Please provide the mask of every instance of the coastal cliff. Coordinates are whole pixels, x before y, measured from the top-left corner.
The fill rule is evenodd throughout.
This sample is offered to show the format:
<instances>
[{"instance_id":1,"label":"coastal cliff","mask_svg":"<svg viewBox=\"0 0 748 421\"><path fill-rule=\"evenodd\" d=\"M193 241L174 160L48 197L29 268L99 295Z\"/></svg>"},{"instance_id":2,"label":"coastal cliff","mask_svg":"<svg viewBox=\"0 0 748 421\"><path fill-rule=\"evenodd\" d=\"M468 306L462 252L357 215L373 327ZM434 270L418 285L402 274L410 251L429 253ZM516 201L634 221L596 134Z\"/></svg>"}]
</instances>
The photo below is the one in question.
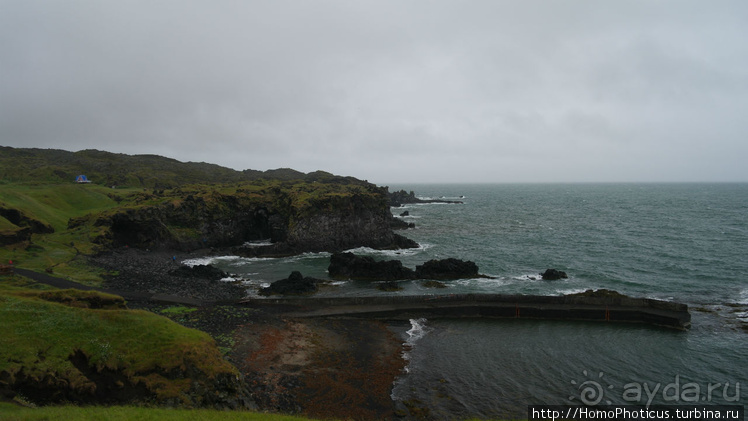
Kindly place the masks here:
<instances>
[{"instance_id":1,"label":"coastal cliff","mask_svg":"<svg viewBox=\"0 0 748 421\"><path fill-rule=\"evenodd\" d=\"M312 182L304 180L246 182L219 186L188 186L177 189L140 193L124 205L102 212L69 220L68 229L94 231L91 241L106 249L129 247L145 249L171 249L184 251L212 247L234 247L237 253L247 255L273 255L323 251L337 251L364 246L375 248L402 248L418 245L393 233L386 190L364 181L336 178ZM261 246L246 244L252 242L266 242Z\"/></svg>"},{"instance_id":2,"label":"coastal cliff","mask_svg":"<svg viewBox=\"0 0 748 421\"><path fill-rule=\"evenodd\" d=\"M337 251L363 246L375 248L404 248L418 246L413 242L393 233L397 220L390 214L388 189L351 177L338 176L322 171L304 173L290 169L238 171L206 163L182 162L154 155L125 155L93 150L74 152L67 151L0 147L0 178L13 186L7 197L0 195L0 243L5 244L34 243L33 234L66 234L75 238L76 250L88 254L124 247L185 251L210 247L237 248L237 253L248 255L282 255L313 251ZM260 247L242 247L246 242L261 242L273 244ZM88 174L84 184L75 183L79 174Z\"/></svg>"}]
</instances>

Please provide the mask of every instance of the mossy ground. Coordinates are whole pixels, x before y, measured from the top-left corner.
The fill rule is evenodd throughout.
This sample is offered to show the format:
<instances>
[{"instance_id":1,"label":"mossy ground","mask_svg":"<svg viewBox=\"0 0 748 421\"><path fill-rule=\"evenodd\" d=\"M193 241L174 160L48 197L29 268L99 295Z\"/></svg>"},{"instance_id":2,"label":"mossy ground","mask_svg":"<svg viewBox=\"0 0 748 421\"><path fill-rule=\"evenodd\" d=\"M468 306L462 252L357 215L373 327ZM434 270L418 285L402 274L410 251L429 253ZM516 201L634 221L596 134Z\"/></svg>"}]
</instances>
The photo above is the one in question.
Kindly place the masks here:
<instances>
[{"instance_id":1,"label":"mossy ground","mask_svg":"<svg viewBox=\"0 0 748 421\"><path fill-rule=\"evenodd\" d=\"M237 375L237 370L224 360L214 340L206 333L184 327L168 319L146 311L122 309L114 296L89 291L32 289L22 284L26 281L2 277L0 281L0 325L4 327L0 339L0 384L12 385L20 379L37 379L64 385L75 395L83 395L96 388L95 384L74 365L72 356L81 353L93 370L121 373L132 385L140 383L158 400L183 398L190 386L189 382L171 378L163 374L192 367L211 379L220 374ZM109 303L100 309L90 309L92 302ZM39 399L46 399L41 392Z\"/></svg>"},{"instance_id":2,"label":"mossy ground","mask_svg":"<svg viewBox=\"0 0 748 421\"><path fill-rule=\"evenodd\" d=\"M118 421L135 420L150 421L213 421L304 421L310 419L306 418L277 414L270 414L242 411L193 410L179 409L150 408L126 406L96 407L58 406L52 407L30 408L8 403L0 403L0 419L7 421L40 421L45 420Z\"/></svg>"}]
</instances>

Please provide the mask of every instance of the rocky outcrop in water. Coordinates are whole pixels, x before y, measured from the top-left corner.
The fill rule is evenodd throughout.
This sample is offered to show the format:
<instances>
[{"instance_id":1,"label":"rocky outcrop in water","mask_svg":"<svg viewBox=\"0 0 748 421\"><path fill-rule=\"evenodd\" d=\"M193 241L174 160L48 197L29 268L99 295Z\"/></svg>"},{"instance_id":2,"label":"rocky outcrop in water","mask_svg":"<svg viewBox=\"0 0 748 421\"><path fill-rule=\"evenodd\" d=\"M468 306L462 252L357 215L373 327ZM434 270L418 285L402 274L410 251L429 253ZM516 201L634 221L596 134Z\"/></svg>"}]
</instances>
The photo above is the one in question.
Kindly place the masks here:
<instances>
[{"instance_id":1,"label":"rocky outcrop in water","mask_svg":"<svg viewBox=\"0 0 748 421\"><path fill-rule=\"evenodd\" d=\"M349 279L373 281L388 281L414 279L449 280L480 277L485 277L479 274L477 265L473 262L451 258L440 260L431 260L421 265L416 266L415 270L405 267L400 260L383 260L379 261L367 256L358 256L349 252L336 253L331 256L328 272L332 278L341 279Z\"/></svg>"},{"instance_id":2,"label":"rocky outcrop in water","mask_svg":"<svg viewBox=\"0 0 748 421\"><path fill-rule=\"evenodd\" d=\"M305 295L314 293L318 291L318 284L324 281L309 277L305 277L298 271L293 271L288 278L280 280L274 282L268 287L260 289L259 294L266 296L278 294L279 295Z\"/></svg>"},{"instance_id":3,"label":"rocky outcrop in water","mask_svg":"<svg viewBox=\"0 0 748 421\"><path fill-rule=\"evenodd\" d=\"M395 207L400 207L405 204L423 203L436 203L459 204L463 203L462 201L438 199L421 199L415 196L415 194L413 191L407 192L405 190L401 190L396 192L388 192L388 196L390 201L390 206Z\"/></svg>"},{"instance_id":4,"label":"rocky outcrop in water","mask_svg":"<svg viewBox=\"0 0 748 421\"><path fill-rule=\"evenodd\" d=\"M430 260L421 265L416 265L416 278L423 279L444 280L480 277L477 264L471 261L465 261L453 258L449 258L441 260Z\"/></svg>"},{"instance_id":5,"label":"rocky outcrop in water","mask_svg":"<svg viewBox=\"0 0 748 421\"><path fill-rule=\"evenodd\" d=\"M331 256L328 268L328 272L331 277L337 279L349 279L373 281L389 281L407 279L413 279L415 275L413 270L403 266L402 262L398 260L390 260L378 261L368 256L358 256L349 252L344 253L336 253Z\"/></svg>"},{"instance_id":6,"label":"rocky outcrop in water","mask_svg":"<svg viewBox=\"0 0 748 421\"><path fill-rule=\"evenodd\" d=\"M541 273L541 276L543 280L552 280L567 279L568 277L566 273L564 271L560 271L556 269L548 268L545 272Z\"/></svg>"}]
</instances>

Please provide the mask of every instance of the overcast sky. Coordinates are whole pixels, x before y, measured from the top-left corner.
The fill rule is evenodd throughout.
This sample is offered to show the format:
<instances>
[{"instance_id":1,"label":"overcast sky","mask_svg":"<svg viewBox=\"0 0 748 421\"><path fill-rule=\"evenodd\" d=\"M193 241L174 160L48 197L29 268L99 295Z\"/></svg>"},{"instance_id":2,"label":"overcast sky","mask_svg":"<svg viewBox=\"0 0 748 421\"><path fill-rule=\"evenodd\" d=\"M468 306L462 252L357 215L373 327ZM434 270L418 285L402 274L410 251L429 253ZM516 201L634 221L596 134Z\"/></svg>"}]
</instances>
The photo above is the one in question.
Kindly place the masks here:
<instances>
[{"instance_id":1,"label":"overcast sky","mask_svg":"<svg viewBox=\"0 0 748 421\"><path fill-rule=\"evenodd\" d=\"M158 154L184 161L204 161L239 169L293 168L305 172L320 169L381 184L403 182L714 181L748 181L748 1L627 0L501 1L383 0L373 1L87 0L0 0L0 145L78 150L90 148L131 154Z\"/></svg>"}]
</instances>

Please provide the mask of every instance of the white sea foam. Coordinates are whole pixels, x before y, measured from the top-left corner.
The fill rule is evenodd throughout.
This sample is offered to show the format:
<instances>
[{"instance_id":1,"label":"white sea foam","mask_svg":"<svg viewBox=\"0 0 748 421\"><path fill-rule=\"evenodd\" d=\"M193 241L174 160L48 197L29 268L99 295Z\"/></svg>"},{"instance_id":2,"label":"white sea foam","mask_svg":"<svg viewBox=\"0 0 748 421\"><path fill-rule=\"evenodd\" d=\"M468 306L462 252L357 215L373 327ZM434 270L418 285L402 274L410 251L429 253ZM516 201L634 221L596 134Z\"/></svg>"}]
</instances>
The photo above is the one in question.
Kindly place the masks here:
<instances>
[{"instance_id":1,"label":"white sea foam","mask_svg":"<svg viewBox=\"0 0 748 421\"><path fill-rule=\"evenodd\" d=\"M557 295L566 295L573 294L582 293L586 291L591 288L568 288L566 289L556 289L554 293Z\"/></svg>"},{"instance_id":2,"label":"white sea foam","mask_svg":"<svg viewBox=\"0 0 748 421\"><path fill-rule=\"evenodd\" d=\"M416 215L407 215L403 216L399 215L392 215L396 218L401 219L417 219L422 218L422 216Z\"/></svg>"},{"instance_id":3,"label":"white sea foam","mask_svg":"<svg viewBox=\"0 0 748 421\"><path fill-rule=\"evenodd\" d=\"M423 318L417 319L410 319L411 327L406 333L409 335L407 341L406 339L406 344L412 346L420 339L426 335L430 330L426 323L427 323L427 319Z\"/></svg>"},{"instance_id":4,"label":"white sea foam","mask_svg":"<svg viewBox=\"0 0 748 421\"><path fill-rule=\"evenodd\" d=\"M511 281L506 278L494 277L492 278L472 278L460 279L448 282L446 285L450 288L455 287L463 287L473 291L475 287L481 289L479 290L494 292L496 288L511 284Z\"/></svg>"},{"instance_id":5,"label":"white sea foam","mask_svg":"<svg viewBox=\"0 0 748 421\"><path fill-rule=\"evenodd\" d=\"M207 265L212 263L213 259L213 257L203 257L199 258L196 258L188 259L181 261L181 265L186 265L192 267L198 265Z\"/></svg>"},{"instance_id":6,"label":"white sea foam","mask_svg":"<svg viewBox=\"0 0 748 421\"><path fill-rule=\"evenodd\" d=\"M232 255L227 255L225 256L207 256L196 258L187 259L182 261L181 264L192 267L198 265L204 265L220 263L228 264L232 266L242 266L255 261L273 260L273 258L254 257L250 258Z\"/></svg>"},{"instance_id":7,"label":"white sea foam","mask_svg":"<svg viewBox=\"0 0 748 421\"><path fill-rule=\"evenodd\" d=\"M663 301L674 301L674 297L670 296L663 296L650 294L650 295L643 296L645 297L643 298L656 300Z\"/></svg>"},{"instance_id":8,"label":"white sea foam","mask_svg":"<svg viewBox=\"0 0 748 421\"><path fill-rule=\"evenodd\" d=\"M309 259L327 258L332 254L328 252L306 252L301 254L285 257L277 258L281 264L284 264Z\"/></svg>"},{"instance_id":9,"label":"white sea foam","mask_svg":"<svg viewBox=\"0 0 748 421\"><path fill-rule=\"evenodd\" d=\"M748 288L745 288L739 293L737 303L741 304L745 304L748 305Z\"/></svg>"},{"instance_id":10,"label":"white sea foam","mask_svg":"<svg viewBox=\"0 0 748 421\"><path fill-rule=\"evenodd\" d=\"M542 280L542 275L538 273L528 273L512 277L512 279L519 281L537 281Z\"/></svg>"},{"instance_id":11,"label":"white sea foam","mask_svg":"<svg viewBox=\"0 0 748 421\"><path fill-rule=\"evenodd\" d=\"M408 337L406 340L405 344L408 350L404 351L401 355L406 362L410 361L410 352L415 346L418 340L424 337L427 333L431 331L431 328L427 326L427 319L423 318L419 318L417 319L410 319L411 327L407 332ZM409 373L409 364L407 363L403 370L407 373Z\"/></svg>"},{"instance_id":12,"label":"white sea foam","mask_svg":"<svg viewBox=\"0 0 748 421\"><path fill-rule=\"evenodd\" d=\"M356 254L371 255L386 256L390 257L403 256L409 256L417 254L422 252L432 247L433 244L419 244L419 247L415 248L404 249L388 250L379 250L367 247L360 247L352 249L346 250L346 252L350 252Z\"/></svg>"},{"instance_id":13,"label":"white sea foam","mask_svg":"<svg viewBox=\"0 0 748 421\"><path fill-rule=\"evenodd\" d=\"M270 239L264 239L266 240L249 241L244 243L243 245L248 247L252 247L269 246L273 244Z\"/></svg>"}]
</instances>

